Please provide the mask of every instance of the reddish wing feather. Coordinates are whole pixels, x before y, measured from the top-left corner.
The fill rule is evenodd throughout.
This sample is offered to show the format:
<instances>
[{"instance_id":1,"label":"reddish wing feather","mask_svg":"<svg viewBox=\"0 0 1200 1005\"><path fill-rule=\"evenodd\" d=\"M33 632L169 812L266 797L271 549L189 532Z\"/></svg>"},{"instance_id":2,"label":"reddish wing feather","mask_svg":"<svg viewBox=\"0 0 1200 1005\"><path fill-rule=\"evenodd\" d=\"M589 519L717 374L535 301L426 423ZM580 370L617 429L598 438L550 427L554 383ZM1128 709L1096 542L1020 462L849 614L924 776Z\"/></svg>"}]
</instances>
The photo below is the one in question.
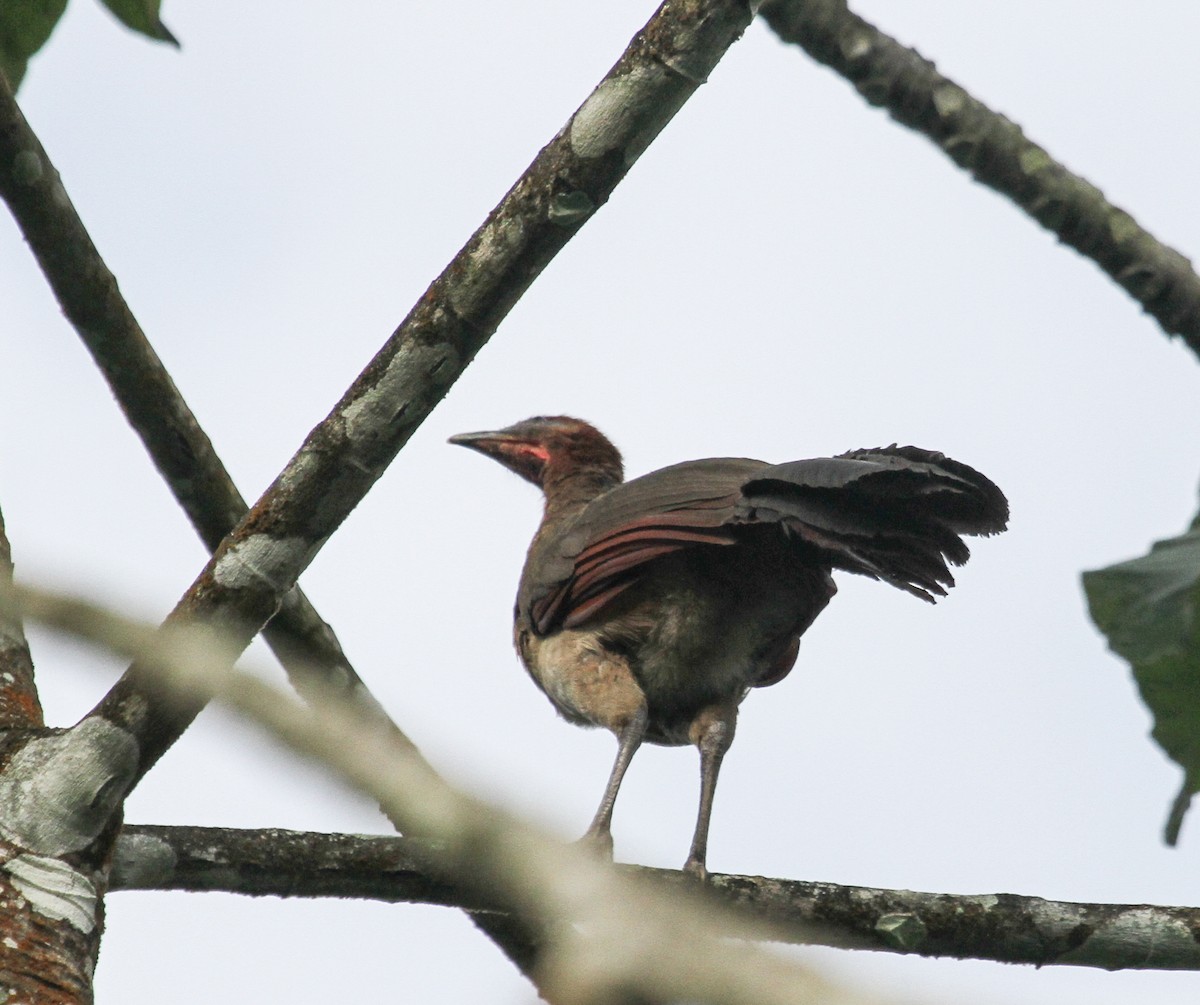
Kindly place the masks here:
<instances>
[{"instance_id":1,"label":"reddish wing feather","mask_svg":"<svg viewBox=\"0 0 1200 1005\"><path fill-rule=\"evenodd\" d=\"M564 610L562 625L566 628L575 627L597 613L635 581L638 568L648 562L694 544L725 545L735 543L730 532L715 530L707 532L661 525L656 527L625 530L598 541L581 552L576 562L574 574L534 601L531 612L537 631L546 633ZM661 522L663 515L656 515Z\"/></svg>"},{"instance_id":2,"label":"reddish wing feather","mask_svg":"<svg viewBox=\"0 0 1200 1005\"><path fill-rule=\"evenodd\" d=\"M622 484L596 498L557 539L552 550L542 554L537 565L538 577L531 576L528 562L518 594L518 605L528 613L534 630L545 635L557 626L574 627L600 612L635 581L644 564L683 548L730 543L734 531L721 529L729 523L740 500L742 483L753 473L769 466L763 462L745 459L718 458L675 465Z\"/></svg>"},{"instance_id":3,"label":"reddish wing feather","mask_svg":"<svg viewBox=\"0 0 1200 1005\"><path fill-rule=\"evenodd\" d=\"M595 568L619 555L635 554L642 548L655 546L665 542L677 542L681 544L697 543L726 544L732 543L732 537L727 531L677 528L662 525L621 532L590 545L580 553L575 563L575 575L577 579L589 573Z\"/></svg>"},{"instance_id":4,"label":"reddish wing feather","mask_svg":"<svg viewBox=\"0 0 1200 1005\"><path fill-rule=\"evenodd\" d=\"M576 567L576 572L571 581L570 591L573 597L586 596L605 580L627 573L644 563L692 544L733 544L733 539L727 535L705 535L694 532L682 532L673 534L668 531L657 535L643 535L616 548L606 548L599 554L593 556L586 551Z\"/></svg>"},{"instance_id":5,"label":"reddish wing feather","mask_svg":"<svg viewBox=\"0 0 1200 1005\"><path fill-rule=\"evenodd\" d=\"M611 585L599 594L573 607L563 623L564 628L569 629L577 627L585 622L623 592L635 581L631 578L627 578Z\"/></svg>"}]
</instances>

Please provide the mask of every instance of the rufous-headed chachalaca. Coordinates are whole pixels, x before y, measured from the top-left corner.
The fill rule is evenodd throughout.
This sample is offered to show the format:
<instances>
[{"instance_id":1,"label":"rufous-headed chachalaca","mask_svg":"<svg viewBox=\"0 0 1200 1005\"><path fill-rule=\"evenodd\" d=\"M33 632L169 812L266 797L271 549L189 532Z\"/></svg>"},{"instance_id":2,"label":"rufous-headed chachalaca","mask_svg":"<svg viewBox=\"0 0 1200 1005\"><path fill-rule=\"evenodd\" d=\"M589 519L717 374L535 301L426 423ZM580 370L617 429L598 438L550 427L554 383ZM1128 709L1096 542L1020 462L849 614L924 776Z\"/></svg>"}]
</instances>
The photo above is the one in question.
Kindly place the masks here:
<instances>
[{"instance_id":1,"label":"rufous-headed chachalaca","mask_svg":"<svg viewBox=\"0 0 1200 1005\"><path fill-rule=\"evenodd\" d=\"M702 763L699 814L685 870L705 878L709 821L719 766L733 739L738 707L750 688L771 686L788 674L797 657L800 638L837 591L830 573L836 568L877 578L930 602L954 583L946 563L962 565L970 554L960 535L989 535L1005 529L1009 511L1004 495L987 477L937 452L896 445L774 465L753 459L719 458L683 462L625 482L620 452L596 428L581 420L561 416L531 418L500 430L457 435L449 441L482 452L543 490L545 515L528 551L515 605L514 642L525 668L562 715L575 724L603 726L617 735L619 750L601 801L586 836L611 855L611 815L622 777L641 742L697 746Z\"/></svg>"}]
</instances>

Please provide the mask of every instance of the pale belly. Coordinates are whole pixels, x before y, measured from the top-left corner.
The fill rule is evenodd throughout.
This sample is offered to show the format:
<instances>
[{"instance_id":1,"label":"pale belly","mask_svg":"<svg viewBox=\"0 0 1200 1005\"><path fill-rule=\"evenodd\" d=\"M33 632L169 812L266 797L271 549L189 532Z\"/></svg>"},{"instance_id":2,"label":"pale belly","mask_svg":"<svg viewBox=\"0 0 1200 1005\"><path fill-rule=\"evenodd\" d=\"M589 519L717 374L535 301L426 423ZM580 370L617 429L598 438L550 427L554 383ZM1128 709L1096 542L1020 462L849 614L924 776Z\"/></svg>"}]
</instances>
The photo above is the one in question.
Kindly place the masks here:
<instances>
[{"instance_id":1,"label":"pale belly","mask_svg":"<svg viewBox=\"0 0 1200 1005\"><path fill-rule=\"evenodd\" d=\"M735 566L727 576L713 576L710 562L701 577L686 555L663 560L595 624L538 637L518 626L515 640L525 666L557 709L574 723L599 725L617 731L642 699L649 711L648 741L668 745L689 744L688 728L699 713L713 704L740 703L751 686L779 679L791 665L795 641L829 599L833 584L823 569L743 569L752 556L729 556ZM780 669L781 657L789 661Z\"/></svg>"}]
</instances>

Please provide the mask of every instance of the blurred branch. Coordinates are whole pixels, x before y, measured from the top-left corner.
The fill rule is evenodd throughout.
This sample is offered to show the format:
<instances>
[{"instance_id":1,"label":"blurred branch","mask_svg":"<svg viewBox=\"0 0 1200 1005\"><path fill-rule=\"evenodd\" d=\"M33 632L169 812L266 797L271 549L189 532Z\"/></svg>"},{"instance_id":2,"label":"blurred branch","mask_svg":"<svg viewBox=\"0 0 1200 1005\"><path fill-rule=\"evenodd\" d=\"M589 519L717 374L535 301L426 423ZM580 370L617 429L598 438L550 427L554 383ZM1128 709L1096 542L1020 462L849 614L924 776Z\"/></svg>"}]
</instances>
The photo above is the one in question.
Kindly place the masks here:
<instances>
[{"instance_id":1,"label":"blurred branch","mask_svg":"<svg viewBox=\"0 0 1200 1005\"><path fill-rule=\"evenodd\" d=\"M24 727L44 727L44 720L34 678L34 670L31 655L19 616L9 607L0 604L0 730ZM10 543L7 538L2 512L0 512L0 595L11 591L13 571Z\"/></svg>"},{"instance_id":2,"label":"blurred branch","mask_svg":"<svg viewBox=\"0 0 1200 1005\"><path fill-rule=\"evenodd\" d=\"M713 898L766 926L765 936L774 941L1036 965L1072 965L1110 969L1200 970L1200 908L1060 902L1018 895L949 895L736 875L712 875ZM436 878L423 864L440 854L436 846L406 838L214 828L127 826L118 843L113 890L214 890L251 895L355 898L459 907L492 913L498 905ZM630 867L622 870L668 884L687 884L680 872Z\"/></svg>"},{"instance_id":3,"label":"blurred branch","mask_svg":"<svg viewBox=\"0 0 1200 1005\"><path fill-rule=\"evenodd\" d=\"M896 121L927 136L978 181L1008 197L1061 240L1095 262L1170 334L1180 334L1192 351L1200 355L1200 280L1183 254L1159 242L1126 212L1110 204L1096 187L1055 161L1043 148L1027 140L1019 126L985 106L952 81L938 73L934 65L848 10L845 0L766 0L760 12L782 40L801 46L813 58L847 78L870 104L884 107Z\"/></svg>"},{"instance_id":4,"label":"blurred branch","mask_svg":"<svg viewBox=\"0 0 1200 1005\"><path fill-rule=\"evenodd\" d=\"M36 258L64 314L91 353L122 410L210 553L249 511L246 504L196 418L180 394L120 292L116 279L101 257L63 187L59 174L16 104L11 91L0 76L0 191ZM323 687L336 686L382 717L383 713L345 656L334 634L297 586L289 594L263 633L301 695L310 690L308 675L316 675Z\"/></svg>"},{"instance_id":5,"label":"blurred branch","mask_svg":"<svg viewBox=\"0 0 1200 1005\"><path fill-rule=\"evenodd\" d=\"M402 827L430 835L430 842L408 842L407 851L437 885L464 890L473 905L493 905L539 933L543 941L534 978L547 1001L585 1005L629 1001L708 1001L731 1005L768 1005L819 1001L831 1005L854 1000L803 970L748 943L765 933L718 909L690 884L671 891L602 863L577 846L554 841L509 814L451 788L390 733L337 696L307 708L253 676L227 668L229 644L212 631L190 626L143 626L77 599L18 588L18 599L29 616L158 667L164 685L190 703L199 695L220 700L261 726L295 752L330 767L350 785L377 800ZM132 860L149 859L148 875L171 861L161 834L134 831ZM325 849L345 863L348 837L327 840ZM139 872L123 864L122 876ZM289 861L299 861L294 845Z\"/></svg>"}]
</instances>

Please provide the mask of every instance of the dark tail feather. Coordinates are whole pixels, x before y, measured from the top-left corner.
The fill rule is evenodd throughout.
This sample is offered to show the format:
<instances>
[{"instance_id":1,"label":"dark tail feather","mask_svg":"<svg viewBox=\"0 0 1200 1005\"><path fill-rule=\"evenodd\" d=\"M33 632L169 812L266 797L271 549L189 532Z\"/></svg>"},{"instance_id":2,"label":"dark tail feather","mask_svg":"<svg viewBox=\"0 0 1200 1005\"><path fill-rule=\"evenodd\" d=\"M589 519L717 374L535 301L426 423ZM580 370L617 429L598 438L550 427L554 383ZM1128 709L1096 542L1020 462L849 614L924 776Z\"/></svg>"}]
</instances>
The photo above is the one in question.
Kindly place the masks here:
<instances>
[{"instance_id":1,"label":"dark tail feather","mask_svg":"<svg viewBox=\"0 0 1200 1005\"><path fill-rule=\"evenodd\" d=\"M794 534L824 553L833 566L877 578L932 602L955 583L947 564L962 565L970 554L960 535L990 535L1006 529L1009 505L1000 490L982 474L937 452L894 446L853 451L838 457L791 462L764 469L744 485L742 518L755 522L780 521Z\"/></svg>"},{"instance_id":2,"label":"dark tail feather","mask_svg":"<svg viewBox=\"0 0 1200 1005\"><path fill-rule=\"evenodd\" d=\"M900 479L914 480L924 486L920 491L936 496L936 507L938 518L957 533L978 536L987 536L1005 531L1009 515L1008 502L1001 490L988 478L976 470L941 453L911 446L899 447L894 444L888 448L852 451L841 456L886 465L887 477L863 479L863 488L867 491L879 491L880 485L889 485L883 492L890 493Z\"/></svg>"}]
</instances>

